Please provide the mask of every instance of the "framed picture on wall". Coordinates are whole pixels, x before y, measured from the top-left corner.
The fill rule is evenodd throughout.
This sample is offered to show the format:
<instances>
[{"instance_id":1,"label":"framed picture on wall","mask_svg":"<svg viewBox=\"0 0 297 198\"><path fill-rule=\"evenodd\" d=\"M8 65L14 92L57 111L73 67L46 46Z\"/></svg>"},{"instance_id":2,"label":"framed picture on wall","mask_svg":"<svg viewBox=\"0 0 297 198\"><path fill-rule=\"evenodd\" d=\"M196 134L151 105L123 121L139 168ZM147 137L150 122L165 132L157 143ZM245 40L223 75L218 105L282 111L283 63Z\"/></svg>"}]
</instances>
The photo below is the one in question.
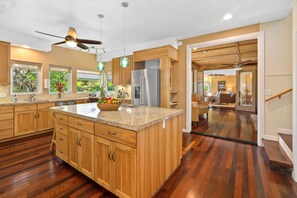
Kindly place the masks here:
<instances>
[{"instance_id":1,"label":"framed picture on wall","mask_svg":"<svg viewBox=\"0 0 297 198\"><path fill-rule=\"evenodd\" d=\"M218 81L218 91L226 91L226 81Z\"/></svg>"}]
</instances>

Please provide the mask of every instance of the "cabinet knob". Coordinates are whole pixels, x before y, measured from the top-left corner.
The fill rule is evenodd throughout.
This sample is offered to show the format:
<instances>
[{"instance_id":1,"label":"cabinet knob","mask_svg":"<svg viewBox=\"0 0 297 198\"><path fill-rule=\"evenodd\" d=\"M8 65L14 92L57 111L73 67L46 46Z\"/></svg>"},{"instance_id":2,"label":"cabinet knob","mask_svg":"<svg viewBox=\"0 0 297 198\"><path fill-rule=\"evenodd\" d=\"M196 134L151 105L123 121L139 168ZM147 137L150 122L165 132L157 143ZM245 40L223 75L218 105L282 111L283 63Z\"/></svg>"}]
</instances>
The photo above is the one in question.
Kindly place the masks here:
<instances>
[{"instance_id":1,"label":"cabinet knob","mask_svg":"<svg viewBox=\"0 0 297 198\"><path fill-rule=\"evenodd\" d=\"M63 151L58 151L62 154L63 154Z\"/></svg>"}]
</instances>

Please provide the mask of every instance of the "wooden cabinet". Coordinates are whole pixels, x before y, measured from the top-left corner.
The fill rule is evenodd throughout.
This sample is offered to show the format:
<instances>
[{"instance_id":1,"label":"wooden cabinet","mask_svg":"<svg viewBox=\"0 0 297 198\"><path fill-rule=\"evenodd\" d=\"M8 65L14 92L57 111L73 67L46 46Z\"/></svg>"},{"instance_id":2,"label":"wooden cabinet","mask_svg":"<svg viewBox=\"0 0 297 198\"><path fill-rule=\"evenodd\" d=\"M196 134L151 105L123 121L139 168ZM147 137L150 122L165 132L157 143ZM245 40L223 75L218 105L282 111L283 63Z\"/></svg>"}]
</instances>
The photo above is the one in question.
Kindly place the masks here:
<instances>
[{"instance_id":1,"label":"wooden cabinet","mask_svg":"<svg viewBox=\"0 0 297 198\"><path fill-rule=\"evenodd\" d=\"M54 128L54 123L52 110L51 112L50 108L55 106L55 103L46 103L44 104L38 104L37 107L38 111L37 115L38 119L37 127L37 131L41 131L50 129Z\"/></svg>"},{"instance_id":2,"label":"wooden cabinet","mask_svg":"<svg viewBox=\"0 0 297 198\"><path fill-rule=\"evenodd\" d=\"M0 106L0 140L8 138L13 137L13 106Z\"/></svg>"},{"instance_id":3,"label":"wooden cabinet","mask_svg":"<svg viewBox=\"0 0 297 198\"><path fill-rule=\"evenodd\" d=\"M122 58L116 58L112 59L112 81L114 85L131 85L131 72L134 68L134 63L133 56L127 56L127 57L129 60L129 66L126 68L121 67L120 64L120 59Z\"/></svg>"},{"instance_id":4,"label":"wooden cabinet","mask_svg":"<svg viewBox=\"0 0 297 198\"><path fill-rule=\"evenodd\" d=\"M120 58L116 58L112 59L112 81L113 85L120 85L121 81L120 76Z\"/></svg>"},{"instance_id":5,"label":"wooden cabinet","mask_svg":"<svg viewBox=\"0 0 297 198\"><path fill-rule=\"evenodd\" d=\"M56 131L56 155L60 158L66 162L68 162L68 137L67 132L65 135L65 133L60 131Z\"/></svg>"},{"instance_id":6,"label":"wooden cabinet","mask_svg":"<svg viewBox=\"0 0 297 198\"><path fill-rule=\"evenodd\" d=\"M89 103L89 99L82 99L74 101L77 103L75 104L80 104Z\"/></svg>"},{"instance_id":7,"label":"wooden cabinet","mask_svg":"<svg viewBox=\"0 0 297 198\"><path fill-rule=\"evenodd\" d=\"M2 85L6 85L10 84L10 49L10 43L2 42L0 42L0 84Z\"/></svg>"},{"instance_id":8,"label":"wooden cabinet","mask_svg":"<svg viewBox=\"0 0 297 198\"><path fill-rule=\"evenodd\" d=\"M97 137L95 143L95 181L102 186L115 194L120 197L136 197L136 149L99 137Z\"/></svg>"},{"instance_id":9,"label":"wooden cabinet","mask_svg":"<svg viewBox=\"0 0 297 198\"><path fill-rule=\"evenodd\" d=\"M68 156L69 164L72 166L83 173L90 178L94 179L94 156L93 158L94 152L94 135L83 132L77 129L71 128L69 126L68 133L68 143L69 147L68 152L69 158Z\"/></svg>"},{"instance_id":10,"label":"wooden cabinet","mask_svg":"<svg viewBox=\"0 0 297 198\"><path fill-rule=\"evenodd\" d=\"M53 128L54 127L53 120L53 115L50 109L48 108L55 106L55 104L53 103L44 103L42 104L32 104L18 105L14 106L14 118L15 116L14 123L14 128L15 130L14 135L17 136L33 133L39 131L49 130Z\"/></svg>"},{"instance_id":11,"label":"wooden cabinet","mask_svg":"<svg viewBox=\"0 0 297 198\"><path fill-rule=\"evenodd\" d=\"M37 126L37 111L35 103L34 105L23 105L15 106L14 121L15 136L18 136L36 132Z\"/></svg>"}]
</instances>

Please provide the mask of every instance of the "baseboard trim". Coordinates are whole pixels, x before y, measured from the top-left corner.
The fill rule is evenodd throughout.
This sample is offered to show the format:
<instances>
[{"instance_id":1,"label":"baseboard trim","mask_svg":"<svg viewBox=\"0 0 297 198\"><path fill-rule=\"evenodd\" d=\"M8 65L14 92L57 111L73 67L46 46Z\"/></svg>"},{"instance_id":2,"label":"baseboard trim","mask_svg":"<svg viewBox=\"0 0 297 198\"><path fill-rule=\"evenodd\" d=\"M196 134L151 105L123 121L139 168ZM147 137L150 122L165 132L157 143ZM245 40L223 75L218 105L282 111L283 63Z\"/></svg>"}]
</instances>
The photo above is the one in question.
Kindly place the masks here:
<instances>
[{"instance_id":1,"label":"baseboard trim","mask_svg":"<svg viewBox=\"0 0 297 198\"><path fill-rule=\"evenodd\" d=\"M284 141L280 135L279 139L279 143L282 148L286 154L288 158L292 161L292 152L285 142Z\"/></svg>"},{"instance_id":2,"label":"baseboard trim","mask_svg":"<svg viewBox=\"0 0 297 198\"><path fill-rule=\"evenodd\" d=\"M292 131L293 133L292 129L291 129L277 128L278 133L292 135Z\"/></svg>"},{"instance_id":3,"label":"baseboard trim","mask_svg":"<svg viewBox=\"0 0 297 198\"><path fill-rule=\"evenodd\" d=\"M279 137L278 139L278 136L270 135L264 135L264 138L265 140L278 141Z\"/></svg>"},{"instance_id":4,"label":"baseboard trim","mask_svg":"<svg viewBox=\"0 0 297 198\"><path fill-rule=\"evenodd\" d=\"M184 128L183 127L182 132L187 133L191 133L191 131L188 131Z\"/></svg>"}]
</instances>

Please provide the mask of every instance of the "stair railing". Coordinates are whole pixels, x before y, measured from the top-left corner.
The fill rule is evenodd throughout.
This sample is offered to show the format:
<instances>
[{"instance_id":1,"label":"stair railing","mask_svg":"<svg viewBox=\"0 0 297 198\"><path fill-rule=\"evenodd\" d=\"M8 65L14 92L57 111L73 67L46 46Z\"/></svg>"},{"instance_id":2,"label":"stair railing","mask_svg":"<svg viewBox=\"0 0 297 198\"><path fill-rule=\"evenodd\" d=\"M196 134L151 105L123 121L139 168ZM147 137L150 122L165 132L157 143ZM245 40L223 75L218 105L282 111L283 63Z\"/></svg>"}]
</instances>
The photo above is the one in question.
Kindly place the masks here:
<instances>
[{"instance_id":1,"label":"stair railing","mask_svg":"<svg viewBox=\"0 0 297 198\"><path fill-rule=\"evenodd\" d=\"M292 87L291 89L289 89L280 93L273 96L265 100L265 102L267 102L276 98L279 98L279 100L282 96L283 95L292 91Z\"/></svg>"}]
</instances>

